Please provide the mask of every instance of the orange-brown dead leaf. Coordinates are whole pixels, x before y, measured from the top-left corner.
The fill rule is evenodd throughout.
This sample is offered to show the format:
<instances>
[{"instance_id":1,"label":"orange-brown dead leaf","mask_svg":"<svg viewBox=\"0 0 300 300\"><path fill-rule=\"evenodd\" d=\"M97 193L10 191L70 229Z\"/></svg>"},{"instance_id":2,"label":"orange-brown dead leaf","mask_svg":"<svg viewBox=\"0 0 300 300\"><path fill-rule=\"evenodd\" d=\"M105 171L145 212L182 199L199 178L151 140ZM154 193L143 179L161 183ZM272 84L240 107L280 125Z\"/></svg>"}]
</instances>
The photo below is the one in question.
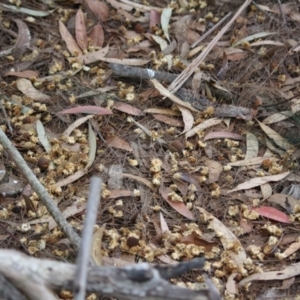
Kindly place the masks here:
<instances>
[{"instance_id":1,"label":"orange-brown dead leaf","mask_svg":"<svg viewBox=\"0 0 300 300\"><path fill-rule=\"evenodd\" d=\"M75 22L75 30L76 40L78 44L82 51L83 51L87 50L88 44L86 28L85 23L84 15L81 9L80 8L77 12Z\"/></svg>"}]
</instances>

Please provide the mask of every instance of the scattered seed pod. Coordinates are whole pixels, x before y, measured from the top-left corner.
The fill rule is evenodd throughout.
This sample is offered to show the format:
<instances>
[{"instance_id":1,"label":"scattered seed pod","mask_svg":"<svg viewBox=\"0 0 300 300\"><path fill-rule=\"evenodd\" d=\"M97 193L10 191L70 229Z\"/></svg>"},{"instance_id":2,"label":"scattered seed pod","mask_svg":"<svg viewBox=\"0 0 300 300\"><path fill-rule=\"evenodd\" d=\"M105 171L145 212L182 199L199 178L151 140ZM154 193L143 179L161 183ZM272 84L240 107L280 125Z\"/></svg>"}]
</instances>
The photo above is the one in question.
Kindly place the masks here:
<instances>
[{"instance_id":1,"label":"scattered seed pod","mask_svg":"<svg viewBox=\"0 0 300 300\"><path fill-rule=\"evenodd\" d=\"M43 157L39 157L41 158L39 159L37 164L40 169L43 170L43 171L48 169L50 162L50 160L45 157L41 156Z\"/></svg>"}]
</instances>

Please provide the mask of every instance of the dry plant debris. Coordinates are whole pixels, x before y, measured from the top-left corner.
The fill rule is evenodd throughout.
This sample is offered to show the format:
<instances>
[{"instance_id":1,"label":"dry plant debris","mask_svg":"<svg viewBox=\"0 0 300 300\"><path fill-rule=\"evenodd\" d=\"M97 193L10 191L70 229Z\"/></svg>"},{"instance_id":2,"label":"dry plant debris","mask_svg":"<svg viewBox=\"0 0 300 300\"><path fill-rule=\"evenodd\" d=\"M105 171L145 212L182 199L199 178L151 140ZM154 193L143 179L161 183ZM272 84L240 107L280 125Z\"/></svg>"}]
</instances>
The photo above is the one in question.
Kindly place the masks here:
<instances>
[{"instance_id":1,"label":"dry plant debris","mask_svg":"<svg viewBox=\"0 0 300 300\"><path fill-rule=\"evenodd\" d=\"M6 135L51 197L64 218L68 219L67 229L50 216L44 200L10 156L2 139L0 173L0 234L1 248L13 248L36 257L74 261L77 235L82 231L88 193L89 178L95 174L103 179L101 200L92 247L92 259L100 265L124 265L141 261L168 264L203 256L206 260L203 273L191 271L186 275L170 281L175 285L198 289L204 283L206 273L224 299L297 299L300 295L298 284L300 270L299 266L300 176L299 172L300 88L300 20L299 1L253 1L207 0L191 1L64 0L3 0L0 5L0 66L1 135ZM62 292L60 298L72 300L72 293ZM76 236L68 235L73 229Z\"/></svg>"}]
</instances>

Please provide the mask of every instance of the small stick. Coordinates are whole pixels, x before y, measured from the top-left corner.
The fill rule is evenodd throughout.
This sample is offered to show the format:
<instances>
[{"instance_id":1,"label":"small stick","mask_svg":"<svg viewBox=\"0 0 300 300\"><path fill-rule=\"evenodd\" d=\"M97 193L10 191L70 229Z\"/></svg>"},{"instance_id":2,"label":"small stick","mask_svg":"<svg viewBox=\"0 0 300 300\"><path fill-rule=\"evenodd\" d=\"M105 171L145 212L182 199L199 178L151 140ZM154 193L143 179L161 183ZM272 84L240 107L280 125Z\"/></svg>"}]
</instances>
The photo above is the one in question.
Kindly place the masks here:
<instances>
[{"instance_id":1,"label":"small stick","mask_svg":"<svg viewBox=\"0 0 300 300\"><path fill-rule=\"evenodd\" d=\"M195 47L202 41L218 28L222 25L227 18L233 13L231 12L230 12L226 15L216 24L204 34L195 42L191 45L191 48L194 48Z\"/></svg>"},{"instance_id":2,"label":"small stick","mask_svg":"<svg viewBox=\"0 0 300 300\"><path fill-rule=\"evenodd\" d=\"M19 170L30 184L41 200L55 221L61 229L66 235L76 250L79 248L80 242L80 238L63 216L62 214L44 187L37 178L32 171L28 166L26 162L21 155L8 138L0 128L0 142L5 150L7 151L11 158L14 163L15 163Z\"/></svg>"},{"instance_id":3,"label":"small stick","mask_svg":"<svg viewBox=\"0 0 300 300\"><path fill-rule=\"evenodd\" d=\"M282 16L284 27L286 24L286 20L285 15L282 9L282 5L280 0L277 0L280 12Z\"/></svg>"},{"instance_id":4,"label":"small stick","mask_svg":"<svg viewBox=\"0 0 300 300\"><path fill-rule=\"evenodd\" d=\"M12 135L13 135L13 130L10 123L8 116L4 107L1 100L0 101L0 105L3 113L6 120L7 125L9 130ZM0 94L1 96L1 92Z\"/></svg>"},{"instance_id":5,"label":"small stick","mask_svg":"<svg viewBox=\"0 0 300 300\"><path fill-rule=\"evenodd\" d=\"M237 18L241 13L251 2L251 0L245 0L245 1L235 14L231 19L214 38L207 46L204 51L200 53L198 57L176 78L168 88L170 92L174 93L180 89L180 88L189 78L199 65L206 57L211 50L212 50L215 45Z\"/></svg>"},{"instance_id":6,"label":"small stick","mask_svg":"<svg viewBox=\"0 0 300 300\"><path fill-rule=\"evenodd\" d=\"M87 204L86 214L84 222L84 226L82 234L82 238L80 246L79 253L77 259L77 267L73 286L73 290L75 294L75 300L84 300L85 298L87 281L88 271L88 267L92 242L93 232L94 226L96 222L98 209L100 201L101 195L102 186L102 182L101 178L97 177L92 177L91 179L89 196Z\"/></svg>"}]
</instances>

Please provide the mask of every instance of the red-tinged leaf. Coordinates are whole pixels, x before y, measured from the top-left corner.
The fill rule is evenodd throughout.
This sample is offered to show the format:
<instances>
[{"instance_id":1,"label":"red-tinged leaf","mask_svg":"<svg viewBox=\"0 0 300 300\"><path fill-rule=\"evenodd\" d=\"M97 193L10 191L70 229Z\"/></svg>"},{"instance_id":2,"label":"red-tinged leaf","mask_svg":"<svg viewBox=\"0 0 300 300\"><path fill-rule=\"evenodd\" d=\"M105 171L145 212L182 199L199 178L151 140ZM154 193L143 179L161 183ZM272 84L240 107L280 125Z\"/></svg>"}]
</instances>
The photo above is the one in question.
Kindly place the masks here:
<instances>
[{"instance_id":1,"label":"red-tinged leaf","mask_svg":"<svg viewBox=\"0 0 300 300\"><path fill-rule=\"evenodd\" d=\"M106 138L106 140L107 144L111 147L116 148L130 152L134 151L133 150L129 143L119 137L115 136L110 136Z\"/></svg>"},{"instance_id":2,"label":"red-tinged leaf","mask_svg":"<svg viewBox=\"0 0 300 300\"><path fill-rule=\"evenodd\" d=\"M254 207L250 209L254 211L255 211L261 215L261 216L266 217L273 220L283 223L291 223L291 222L287 215L284 213L272 207L264 206L260 206L262 207Z\"/></svg>"},{"instance_id":3,"label":"red-tinged leaf","mask_svg":"<svg viewBox=\"0 0 300 300\"><path fill-rule=\"evenodd\" d=\"M168 196L169 193L173 191L169 188L166 188L162 186L161 186L159 190L160 193L164 200L173 208L180 214L185 217L191 220L195 220L195 219L192 213L188 209L184 203L180 202L175 202L170 200Z\"/></svg>"},{"instance_id":4,"label":"red-tinged leaf","mask_svg":"<svg viewBox=\"0 0 300 300\"><path fill-rule=\"evenodd\" d=\"M85 0L89 8L96 17L98 20L103 22L107 21L109 14L109 8L107 4L106 3L95 0Z\"/></svg>"},{"instance_id":5,"label":"red-tinged leaf","mask_svg":"<svg viewBox=\"0 0 300 300\"><path fill-rule=\"evenodd\" d=\"M171 125L169 126L179 127L183 127L184 125L183 121L181 120L172 118L165 115L157 114L153 114L153 117L157 120L166 124Z\"/></svg>"},{"instance_id":6,"label":"red-tinged leaf","mask_svg":"<svg viewBox=\"0 0 300 300\"><path fill-rule=\"evenodd\" d=\"M57 112L60 114L76 114L81 113L90 114L107 115L112 114L112 111L108 109L98 106L78 106L73 108L62 110L64 111Z\"/></svg>"},{"instance_id":7,"label":"red-tinged leaf","mask_svg":"<svg viewBox=\"0 0 300 300\"><path fill-rule=\"evenodd\" d=\"M25 70L27 71L19 71L21 72L13 71L9 71L7 72L3 75L4 77L9 76L14 76L22 78L25 78L38 77L38 73L35 71L29 70Z\"/></svg>"},{"instance_id":8,"label":"red-tinged leaf","mask_svg":"<svg viewBox=\"0 0 300 300\"><path fill-rule=\"evenodd\" d=\"M82 52L74 38L73 38L71 34L63 23L59 19L59 29L61 36L65 42L67 47L69 51L72 55L82 55Z\"/></svg>"},{"instance_id":9,"label":"red-tinged leaf","mask_svg":"<svg viewBox=\"0 0 300 300\"><path fill-rule=\"evenodd\" d=\"M210 132L204 137L204 141L213 139L226 138L232 139L235 140L244 140L245 138L241 135L235 133L227 132Z\"/></svg>"},{"instance_id":10,"label":"red-tinged leaf","mask_svg":"<svg viewBox=\"0 0 300 300\"><path fill-rule=\"evenodd\" d=\"M128 114L136 116L140 116L143 112L139 109L128 104L121 102L115 102L113 106L113 108Z\"/></svg>"},{"instance_id":11,"label":"red-tinged leaf","mask_svg":"<svg viewBox=\"0 0 300 300\"><path fill-rule=\"evenodd\" d=\"M102 24L95 24L97 25L93 26L89 34L90 40L90 44L94 46L101 47L103 46L105 36L104 35L104 31L101 25Z\"/></svg>"},{"instance_id":12,"label":"red-tinged leaf","mask_svg":"<svg viewBox=\"0 0 300 300\"><path fill-rule=\"evenodd\" d=\"M160 26L161 20L161 13L158 11L154 9L153 8L150 12L150 22L149 27L150 25L150 30L151 30L156 26Z\"/></svg>"},{"instance_id":13,"label":"red-tinged leaf","mask_svg":"<svg viewBox=\"0 0 300 300\"><path fill-rule=\"evenodd\" d=\"M83 51L87 49L88 45L87 35L84 17L84 15L81 9L79 9L76 15L75 24L75 33L77 42L79 46Z\"/></svg>"}]
</instances>

